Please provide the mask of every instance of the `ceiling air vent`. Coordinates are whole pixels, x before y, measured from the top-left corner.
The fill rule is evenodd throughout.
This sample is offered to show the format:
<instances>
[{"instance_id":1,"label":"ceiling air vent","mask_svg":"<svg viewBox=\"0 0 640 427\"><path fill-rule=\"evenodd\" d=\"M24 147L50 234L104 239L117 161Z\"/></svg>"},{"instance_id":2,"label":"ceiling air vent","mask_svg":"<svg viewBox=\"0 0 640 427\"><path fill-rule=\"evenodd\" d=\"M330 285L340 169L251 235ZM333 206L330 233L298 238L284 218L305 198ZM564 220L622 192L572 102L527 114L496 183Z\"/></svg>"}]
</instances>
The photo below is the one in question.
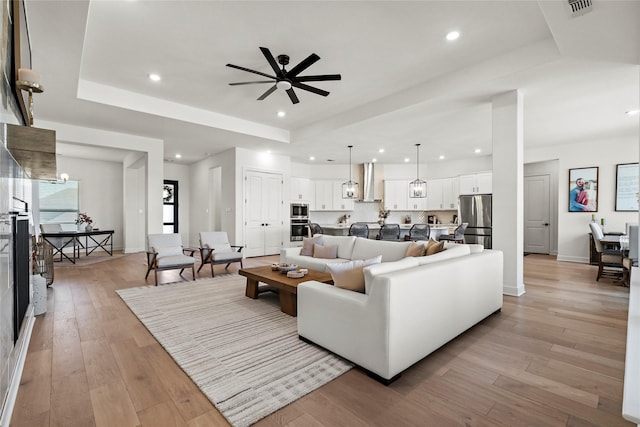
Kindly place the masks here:
<instances>
[{"instance_id":1,"label":"ceiling air vent","mask_svg":"<svg viewBox=\"0 0 640 427\"><path fill-rule=\"evenodd\" d=\"M576 17L581 16L591 11L592 9L592 0L568 0L568 3L571 9L571 16Z\"/></svg>"}]
</instances>

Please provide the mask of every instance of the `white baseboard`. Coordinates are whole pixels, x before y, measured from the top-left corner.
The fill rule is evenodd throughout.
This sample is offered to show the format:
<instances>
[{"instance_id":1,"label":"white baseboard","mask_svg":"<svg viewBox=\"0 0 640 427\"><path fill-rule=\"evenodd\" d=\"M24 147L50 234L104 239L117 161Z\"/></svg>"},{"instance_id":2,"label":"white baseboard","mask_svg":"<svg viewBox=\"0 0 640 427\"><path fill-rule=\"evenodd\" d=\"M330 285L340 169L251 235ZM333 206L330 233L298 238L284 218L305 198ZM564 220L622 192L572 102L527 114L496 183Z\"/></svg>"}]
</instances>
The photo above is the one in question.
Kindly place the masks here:
<instances>
[{"instance_id":1,"label":"white baseboard","mask_svg":"<svg viewBox=\"0 0 640 427\"><path fill-rule=\"evenodd\" d=\"M524 294L525 293L525 289L524 284L520 284L522 285L504 285L503 288L503 294L506 295L518 297Z\"/></svg>"},{"instance_id":2,"label":"white baseboard","mask_svg":"<svg viewBox=\"0 0 640 427\"><path fill-rule=\"evenodd\" d=\"M558 255L557 257L557 261L572 262L578 263L589 264L589 258L587 257L580 257L570 256Z\"/></svg>"},{"instance_id":3,"label":"white baseboard","mask_svg":"<svg viewBox=\"0 0 640 427\"><path fill-rule=\"evenodd\" d=\"M125 253L133 253L144 252L147 250L144 248L126 248L122 251Z\"/></svg>"},{"instance_id":4,"label":"white baseboard","mask_svg":"<svg viewBox=\"0 0 640 427\"><path fill-rule=\"evenodd\" d=\"M19 350L16 366L12 375L6 399L5 404L0 415L0 427L9 427L13 411L15 404L28 349L33 328L35 322L34 309L33 304L30 304L25 315L25 320L23 332L23 336L18 340Z\"/></svg>"}]
</instances>

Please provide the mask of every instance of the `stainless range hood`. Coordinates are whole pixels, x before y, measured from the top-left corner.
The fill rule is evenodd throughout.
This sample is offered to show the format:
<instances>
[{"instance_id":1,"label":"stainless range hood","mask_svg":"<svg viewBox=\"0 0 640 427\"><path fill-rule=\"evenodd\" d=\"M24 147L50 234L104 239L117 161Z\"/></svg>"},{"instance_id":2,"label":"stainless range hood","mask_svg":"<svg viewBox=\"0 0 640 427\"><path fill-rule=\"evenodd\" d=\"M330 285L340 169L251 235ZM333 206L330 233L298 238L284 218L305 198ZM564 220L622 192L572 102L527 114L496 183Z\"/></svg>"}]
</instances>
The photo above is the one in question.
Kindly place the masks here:
<instances>
[{"instance_id":1,"label":"stainless range hood","mask_svg":"<svg viewBox=\"0 0 640 427\"><path fill-rule=\"evenodd\" d=\"M362 186L362 198L357 202L366 202L370 203L379 202L382 200L383 185L382 178L382 169L381 165L377 165L374 163L363 163L362 168L361 180Z\"/></svg>"}]
</instances>

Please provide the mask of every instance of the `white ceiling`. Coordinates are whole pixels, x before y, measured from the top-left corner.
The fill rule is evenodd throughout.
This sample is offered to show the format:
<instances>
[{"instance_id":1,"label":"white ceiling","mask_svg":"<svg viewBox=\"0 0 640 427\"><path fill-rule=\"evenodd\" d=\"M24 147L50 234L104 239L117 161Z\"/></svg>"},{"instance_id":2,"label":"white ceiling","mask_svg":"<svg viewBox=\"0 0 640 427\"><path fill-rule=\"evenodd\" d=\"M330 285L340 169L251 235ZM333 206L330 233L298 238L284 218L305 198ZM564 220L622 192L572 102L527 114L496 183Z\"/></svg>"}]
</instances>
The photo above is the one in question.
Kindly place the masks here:
<instances>
[{"instance_id":1,"label":"white ceiling","mask_svg":"<svg viewBox=\"0 0 640 427\"><path fill-rule=\"evenodd\" d=\"M422 143L421 161L434 161L440 154L451 160L472 157L475 147L491 154L491 96L518 88L524 96L525 146L547 145L638 134L638 116L630 117L623 112L639 107L640 1L594 1L593 12L572 18L566 1L379 1L375 2L171 1L26 1L34 69L42 73L45 92L35 97L36 125L38 119L134 134L164 140L166 159L182 153L181 163L191 163L234 146L270 150L306 163L312 154L320 164L330 158L343 163L348 161L347 145L354 145L353 162L365 162L376 156L381 162L398 163L415 154L414 144ZM322 58L300 75L341 73L342 80L310 84L331 92L327 98L295 89L301 103L293 105L280 89L261 102L256 100L270 85L228 86L230 82L261 80L259 76L224 66L229 63L272 74L259 46L269 47L274 56L286 52L291 58L289 69L314 51ZM462 34L456 42L445 41L446 32L456 29ZM162 81L154 84L146 77L152 72L162 75ZM75 147L60 143L65 155L73 155ZM283 119L275 116L279 109L288 113Z\"/></svg>"}]
</instances>

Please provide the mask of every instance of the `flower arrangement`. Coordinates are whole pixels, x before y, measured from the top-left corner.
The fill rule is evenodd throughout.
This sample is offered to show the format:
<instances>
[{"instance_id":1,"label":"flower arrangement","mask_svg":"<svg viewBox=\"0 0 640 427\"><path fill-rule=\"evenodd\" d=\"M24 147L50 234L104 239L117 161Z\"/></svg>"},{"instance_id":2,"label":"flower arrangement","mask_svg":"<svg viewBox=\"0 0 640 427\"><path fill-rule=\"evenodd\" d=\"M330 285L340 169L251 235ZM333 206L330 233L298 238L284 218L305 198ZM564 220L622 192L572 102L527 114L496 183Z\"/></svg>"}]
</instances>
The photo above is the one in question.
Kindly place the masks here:
<instances>
[{"instance_id":1,"label":"flower arrangement","mask_svg":"<svg viewBox=\"0 0 640 427\"><path fill-rule=\"evenodd\" d=\"M390 210L379 209L379 218L381 219L385 219L389 216L390 212Z\"/></svg>"},{"instance_id":2,"label":"flower arrangement","mask_svg":"<svg viewBox=\"0 0 640 427\"><path fill-rule=\"evenodd\" d=\"M85 213L80 213L75 221L75 223L79 225L82 224L86 223L86 224L90 225L93 223L93 219Z\"/></svg>"}]
</instances>

